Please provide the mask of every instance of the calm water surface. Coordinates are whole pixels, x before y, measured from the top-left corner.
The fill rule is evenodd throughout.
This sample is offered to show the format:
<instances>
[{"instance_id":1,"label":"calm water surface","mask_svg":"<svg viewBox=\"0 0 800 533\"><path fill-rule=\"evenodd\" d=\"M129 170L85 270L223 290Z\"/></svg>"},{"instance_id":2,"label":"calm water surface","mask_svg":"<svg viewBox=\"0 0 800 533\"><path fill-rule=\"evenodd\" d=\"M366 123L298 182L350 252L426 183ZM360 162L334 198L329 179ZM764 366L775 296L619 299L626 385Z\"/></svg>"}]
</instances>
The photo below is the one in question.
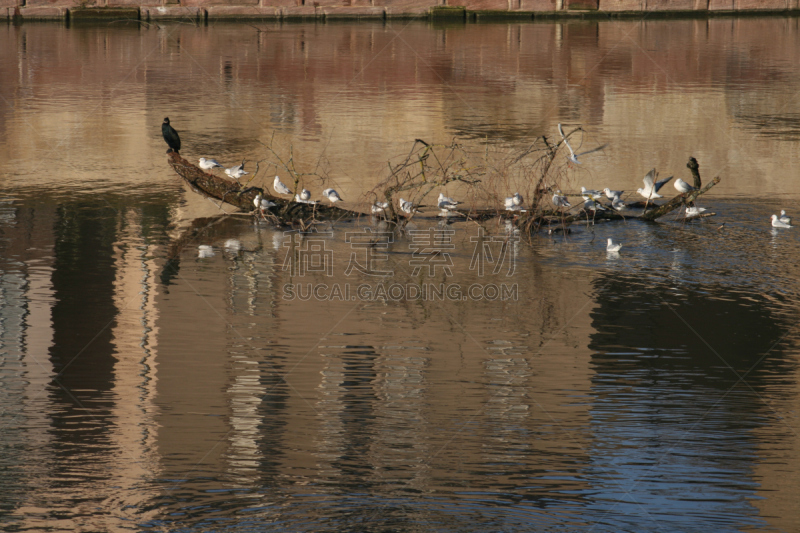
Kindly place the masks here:
<instances>
[{"instance_id":1,"label":"calm water surface","mask_svg":"<svg viewBox=\"0 0 800 533\"><path fill-rule=\"evenodd\" d=\"M0 31L0 521L6 531L686 531L795 530L800 519L798 342L800 230L772 230L768 216L800 200L800 29L797 18L734 20L432 26L420 22L136 27L122 24L66 28L55 25L3 26ZM564 185L635 189L649 168L687 178L687 157L698 157L704 177L723 177L702 203L718 215L701 223L658 222L580 225L568 236L521 238L496 221L485 226L497 270L476 270L477 224L443 225L424 213L381 251L377 265L394 275L384 279L347 269L365 253L347 235L374 228L373 221L341 222L296 241L301 250L321 249L323 270L293 270L287 246L296 237L245 217L212 218L218 207L185 188L166 163L159 125L166 115L180 132L185 157L214 156L227 164L261 161L255 185L274 176L264 144L286 157L291 146L299 171L325 174L325 184L308 177L309 190L335 185L352 208L369 204L366 193L386 175L386 160L408 151L415 138L500 153L527 147L537 135L557 136L555 124L584 125L584 147L608 142L609 148L560 173ZM478 297L374 298L381 282L399 287L478 286ZM415 272L426 230L445 232L449 262ZM619 255L604 252L608 236L625 244ZM510 287L513 298L494 298L489 286ZM350 297L360 283L374 291ZM315 298L305 289L324 286Z\"/></svg>"}]
</instances>

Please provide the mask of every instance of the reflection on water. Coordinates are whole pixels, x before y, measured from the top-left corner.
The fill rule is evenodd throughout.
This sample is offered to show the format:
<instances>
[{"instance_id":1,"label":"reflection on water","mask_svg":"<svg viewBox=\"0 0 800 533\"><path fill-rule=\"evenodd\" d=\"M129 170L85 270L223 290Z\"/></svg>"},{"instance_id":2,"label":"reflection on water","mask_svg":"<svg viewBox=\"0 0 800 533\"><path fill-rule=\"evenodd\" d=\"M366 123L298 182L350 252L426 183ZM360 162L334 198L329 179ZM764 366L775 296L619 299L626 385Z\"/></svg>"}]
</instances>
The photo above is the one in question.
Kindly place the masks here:
<instances>
[{"instance_id":1,"label":"reflection on water","mask_svg":"<svg viewBox=\"0 0 800 533\"><path fill-rule=\"evenodd\" d=\"M0 30L0 167L7 196L0 204L0 503L0 521L8 531L230 530L594 530L598 531L792 529L796 522L797 465L798 237L794 230L774 231L767 217L780 209L770 192L796 194L793 174L798 162L790 86L797 77L797 19L637 22L436 27L419 24L298 25L193 27L182 25L156 29L11 26ZM498 150L520 146L560 121L587 124L587 141L614 138L611 149L575 173L573 179L636 188L639 172L655 165L679 174L690 152L725 178L705 202L720 215L701 223L618 223L576 227L569 237L538 235L529 243L491 222L486 233L510 241L509 269L475 271L477 225L415 216L413 229L451 232L450 263L416 270L420 234L397 233L379 266L394 273L386 280L346 268L358 252L347 238L373 222L338 222L316 237L287 234L244 217L210 218L219 208L182 187L165 165L158 126L165 115L180 116L187 155L257 160L274 131L294 140L300 164L321 160L351 199L375 184L377 168L415 137L476 139ZM331 297L332 286L515 286L514 298L445 296L398 299ZM294 238L301 247L317 241L332 267L300 273L286 266ZM287 292L287 284L326 288L322 298ZM625 244L618 257L605 254L606 237ZM619 178L618 168L638 169Z\"/></svg>"}]
</instances>

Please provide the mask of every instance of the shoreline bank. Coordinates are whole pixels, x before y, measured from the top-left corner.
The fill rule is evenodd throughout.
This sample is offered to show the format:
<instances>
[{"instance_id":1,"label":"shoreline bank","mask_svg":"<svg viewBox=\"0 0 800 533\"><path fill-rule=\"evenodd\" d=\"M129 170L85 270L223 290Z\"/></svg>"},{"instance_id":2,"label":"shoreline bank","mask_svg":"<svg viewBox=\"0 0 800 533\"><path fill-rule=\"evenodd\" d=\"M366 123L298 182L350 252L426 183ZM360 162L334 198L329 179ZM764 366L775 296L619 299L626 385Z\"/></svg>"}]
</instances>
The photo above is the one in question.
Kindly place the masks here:
<instances>
[{"instance_id":1,"label":"shoreline bank","mask_svg":"<svg viewBox=\"0 0 800 533\"><path fill-rule=\"evenodd\" d=\"M167 4L159 5L118 5L95 7L68 0L40 0L26 1L24 5L8 5L9 0L0 0L0 17L11 23L37 21L89 22L131 20L146 22L175 20L194 21L201 23L224 21L362 20L380 20L396 18L474 22L489 20L573 20L660 19L772 16L800 17L800 0L680 0L668 2L664 0L582 0L578 2L571 0L458 0L459 6L432 5L427 0L360 0L316 1L306 6L306 0L256 0L257 4L247 0L239 0L242 4L208 5L202 0L189 0L192 5ZM220 0L210 0L208 4L217 4ZM384 5L372 5L377 1Z\"/></svg>"}]
</instances>

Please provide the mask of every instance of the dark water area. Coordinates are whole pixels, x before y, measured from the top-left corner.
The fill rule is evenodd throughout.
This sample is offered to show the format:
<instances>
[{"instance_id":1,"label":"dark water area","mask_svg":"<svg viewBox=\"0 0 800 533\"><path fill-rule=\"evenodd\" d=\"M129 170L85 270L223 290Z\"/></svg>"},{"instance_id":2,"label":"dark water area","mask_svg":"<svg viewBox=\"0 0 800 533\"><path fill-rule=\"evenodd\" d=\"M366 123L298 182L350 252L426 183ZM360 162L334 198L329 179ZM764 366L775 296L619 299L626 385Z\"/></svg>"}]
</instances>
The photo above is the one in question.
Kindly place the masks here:
<instances>
[{"instance_id":1,"label":"dark water area","mask_svg":"<svg viewBox=\"0 0 800 533\"><path fill-rule=\"evenodd\" d=\"M168 26L162 28L26 26L0 28L0 450L0 523L5 531L792 531L798 522L798 266L798 229L772 229L768 217L783 208L793 215L797 189L798 20L771 18L734 20L435 26L424 24L335 24ZM351 209L366 206L388 160L423 138L500 153L524 148L535 135L557 135L556 123L583 124L586 145L609 142L607 150L561 172L562 185L635 189L650 167L686 178L686 159L697 156L706 179L719 174L723 181L701 200L716 216L686 224L671 215L654 224L634 221L574 225L570 234L524 236L502 222L447 224L425 211L378 249L374 265L390 277L358 270L367 252L352 237L387 229L373 218L327 224L304 236L245 217L218 218L219 207L184 187L166 163L159 127L166 115L181 132L184 157L214 156L228 164L265 159L263 143L292 144L299 166L322 166ZM433 264L420 260L432 234L445 239L447 261ZM253 183L270 185L273 172L263 164ZM624 244L619 254L605 252L608 237ZM294 264L293 245L307 255L309 263ZM330 183L307 182L315 194Z\"/></svg>"}]
</instances>

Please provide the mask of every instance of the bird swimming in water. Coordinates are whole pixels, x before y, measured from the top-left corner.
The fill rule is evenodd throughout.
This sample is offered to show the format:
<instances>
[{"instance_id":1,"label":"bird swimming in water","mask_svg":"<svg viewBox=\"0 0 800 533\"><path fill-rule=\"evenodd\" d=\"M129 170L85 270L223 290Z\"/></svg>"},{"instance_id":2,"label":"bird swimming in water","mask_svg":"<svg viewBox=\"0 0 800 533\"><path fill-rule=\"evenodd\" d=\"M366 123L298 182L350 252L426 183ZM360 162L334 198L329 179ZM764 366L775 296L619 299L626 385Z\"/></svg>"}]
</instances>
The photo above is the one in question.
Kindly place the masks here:
<instances>
[{"instance_id":1,"label":"bird swimming in water","mask_svg":"<svg viewBox=\"0 0 800 533\"><path fill-rule=\"evenodd\" d=\"M707 210L708 209L700 207L694 206L687 206L685 210L685 215L688 219L688 217L693 217L698 216L703 212Z\"/></svg>"},{"instance_id":2,"label":"bird swimming in water","mask_svg":"<svg viewBox=\"0 0 800 533\"><path fill-rule=\"evenodd\" d=\"M773 214L771 217L771 223L773 227L780 228L789 228L793 227L790 224L783 222L779 219L777 215Z\"/></svg>"},{"instance_id":3,"label":"bird swimming in water","mask_svg":"<svg viewBox=\"0 0 800 533\"><path fill-rule=\"evenodd\" d=\"M246 175L250 173L245 171L244 170L245 161L240 165L225 169L225 174L232 178L237 180Z\"/></svg>"},{"instance_id":4,"label":"bird swimming in water","mask_svg":"<svg viewBox=\"0 0 800 533\"><path fill-rule=\"evenodd\" d=\"M781 210L779 220L784 223L787 224L791 224L791 219L792 218L787 216L785 210Z\"/></svg>"},{"instance_id":5,"label":"bird swimming in water","mask_svg":"<svg viewBox=\"0 0 800 533\"><path fill-rule=\"evenodd\" d=\"M216 167L223 168L223 166L219 162L214 159L208 159L201 157L199 160L199 167L204 170L210 170Z\"/></svg>"},{"instance_id":6,"label":"bird swimming in water","mask_svg":"<svg viewBox=\"0 0 800 533\"><path fill-rule=\"evenodd\" d=\"M333 204L337 202L342 200L338 193L333 188L329 188L322 191L322 195L326 198Z\"/></svg>"},{"instance_id":7,"label":"bird swimming in water","mask_svg":"<svg viewBox=\"0 0 800 533\"><path fill-rule=\"evenodd\" d=\"M622 246L622 244L614 244L611 238L607 238L607 252L619 252Z\"/></svg>"},{"instance_id":8,"label":"bird swimming in water","mask_svg":"<svg viewBox=\"0 0 800 533\"><path fill-rule=\"evenodd\" d=\"M164 119L162 126L162 135L164 139L170 148L175 152L179 152L181 147L181 142L178 134L176 130L170 125L170 121L168 117Z\"/></svg>"},{"instance_id":9,"label":"bird swimming in water","mask_svg":"<svg viewBox=\"0 0 800 533\"><path fill-rule=\"evenodd\" d=\"M277 194L284 195L291 195L292 191L284 184L280 181L279 176L276 175L273 184L273 188Z\"/></svg>"}]
</instances>

